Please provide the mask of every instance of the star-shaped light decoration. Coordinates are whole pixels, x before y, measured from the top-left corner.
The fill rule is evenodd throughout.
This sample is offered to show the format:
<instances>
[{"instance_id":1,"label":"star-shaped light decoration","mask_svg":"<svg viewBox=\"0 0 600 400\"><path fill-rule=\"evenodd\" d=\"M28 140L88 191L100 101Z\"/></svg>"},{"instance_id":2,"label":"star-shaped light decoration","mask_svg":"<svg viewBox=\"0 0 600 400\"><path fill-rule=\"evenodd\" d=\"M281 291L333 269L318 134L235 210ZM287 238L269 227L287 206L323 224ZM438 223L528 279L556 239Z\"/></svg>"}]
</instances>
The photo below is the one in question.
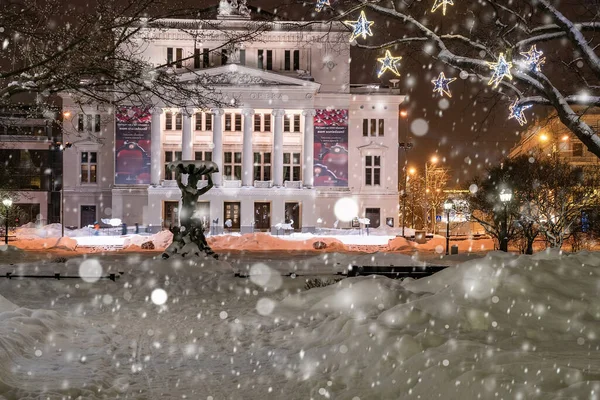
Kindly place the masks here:
<instances>
[{"instance_id":1,"label":"star-shaped light decoration","mask_svg":"<svg viewBox=\"0 0 600 400\"><path fill-rule=\"evenodd\" d=\"M498 86L504 77L506 77L510 80L512 80L512 76L510 70L513 65L511 62L507 62L505 58L503 53L499 53L498 62L495 63L487 62L487 64L491 70L495 70L487 85L493 85L494 89Z\"/></svg>"},{"instance_id":2,"label":"star-shaped light decoration","mask_svg":"<svg viewBox=\"0 0 600 400\"><path fill-rule=\"evenodd\" d=\"M540 72L541 70L541 65L545 64L546 58L542 56L543 52L536 49L535 43L528 52L523 52L519 54L525 56L523 63L528 66L530 70Z\"/></svg>"},{"instance_id":3,"label":"star-shaped light decoration","mask_svg":"<svg viewBox=\"0 0 600 400\"><path fill-rule=\"evenodd\" d=\"M318 12L322 11L325 6L327 6L331 7L330 0L317 0L316 7L315 5L315 10Z\"/></svg>"},{"instance_id":4,"label":"star-shaped light decoration","mask_svg":"<svg viewBox=\"0 0 600 400\"><path fill-rule=\"evenodd\" d=\"M452 97L449 87L449 83L450 83L456 80L456 78L446 78L444 72L441 72L437 79L435 79L431 81L434 85L433 93L437 93L436 92L442 95L442 97L445 93L448 97Z\"/></svg>"},{"instance_id":5,"label":"star-shaped light decoration","mask_svg":"<svg viewBox=\"0 0 600 400\"><path fill-rule=\"evenodd\" d=\"M378 78L382 76L388 69L397 76L401 75L398 70L396 65L403 57L396 57L392 56L389 50L386 50L385 57L379 58L378 57L377 61L383 63L378 73Z\"/></svg>"},{"instance_id":6,"label":"star-shaped light decoration","mask_svg":"<svg viewBox=\"0 0 600 400\"><path fill-rule=\"evenodd\" d=\"M526 118L523 112L527 109L531 108L533 106L531 105L519 105L518 103L518 99L516 99L510 107L509 106L510 112L509 119L516 119L518 123L522 126L526 124L527 122Z\"/></svg>"},{"instance_id":7,"label":"star-shaped light decoration","mask_svg":"<svg viewBox=\"0 0 600 400\"><path fill-rule=\"evenodd\" d=\"M439 8L442 7L442 12L445 17L447 5L454 5L454 4L453 0L435 0L431 11L434 12Z\"/></svg>"},{"instance_id":8,"label":"star-shaped light decoration","mask_svg":"<svg viewBox=\"0 0 600 400\"><path fill-rule=\"evenodd\" d=\"M364 11L362 11L357 21L344 21L344 25L345 24L352 27L353 31L350 38L350 42L353 42L358 36L362 36L363 40L367 38L367 36L373 36L373 34L370 27L375 23L372 21L368 21Z\"/></svg>"}]
</instances>

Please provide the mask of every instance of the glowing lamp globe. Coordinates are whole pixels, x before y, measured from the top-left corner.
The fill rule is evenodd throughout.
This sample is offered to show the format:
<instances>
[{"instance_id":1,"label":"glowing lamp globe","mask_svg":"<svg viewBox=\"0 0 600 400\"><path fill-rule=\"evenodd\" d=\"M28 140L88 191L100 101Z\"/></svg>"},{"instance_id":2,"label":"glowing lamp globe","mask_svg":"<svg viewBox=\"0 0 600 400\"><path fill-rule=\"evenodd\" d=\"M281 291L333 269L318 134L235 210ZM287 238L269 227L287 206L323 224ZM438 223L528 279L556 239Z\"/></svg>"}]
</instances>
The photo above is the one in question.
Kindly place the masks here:
<instances>
[{"instance_id":1,"label":"glowing lamp globe","mask_svg":"<svg viewBox=\"0 0 600 400\"><path fill-rule=\"evenodd\" d=\"M512 192L508 189L503 189L500 194L500 199L503 203L510 202L512 198Z\"/></svg>"},{"instance_id":2,"label":"glowing lamp globe","mask_svg":"<svg viewBox=\"0 0 600 400\"><path fill-rule=\"evenodd\" d=\"M443 206L446 211L450 211L453 207L453 202L450 200L446 200L448 201L444 202Z\"/></svg>"},{"instance_id":3,"label":"glowing lamp globe","mask_svg":"<svg viewBox=\"0 0 600 400\"><path fill-rule=\"evenodd\" d=\"M346 222L352 221L353 219L357 217L359 209L358 208L358 204L351 198L340 198L336 203L334 207L334 213L336 217L339 221Z\"/></svg>"},{"instance_id":4,"label":"glowing lamp globe","mask_svg":"<svg viewBox=\"0 0 600 400\"><path fill-rule=\"evenodd\" d=\"M13 206L12 205L12 200L10 199L4 199L2 202L4 206L9 207Z\"/></svg>"}]
</instances>

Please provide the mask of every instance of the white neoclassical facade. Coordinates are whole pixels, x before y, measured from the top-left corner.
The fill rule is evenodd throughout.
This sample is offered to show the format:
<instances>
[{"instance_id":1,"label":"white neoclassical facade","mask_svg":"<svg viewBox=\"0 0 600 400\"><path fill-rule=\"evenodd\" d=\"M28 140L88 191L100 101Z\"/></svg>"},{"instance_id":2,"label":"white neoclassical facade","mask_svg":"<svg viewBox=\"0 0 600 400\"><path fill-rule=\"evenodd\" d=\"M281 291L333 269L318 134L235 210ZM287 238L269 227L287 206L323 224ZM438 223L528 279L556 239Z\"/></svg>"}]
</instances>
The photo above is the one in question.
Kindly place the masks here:
<instances>
[{"instance_id":1,"label":"white neoclassical facade","mask_svg":"<svg viewBox=\"0 0 600 400\"><path fill-rule=\"evenodd\" d=\"M352 223L337 221L334 211L335 201L348 196L358 204L358 217L370 217L372 226L398 224L398 110L404 97L395 90L373 86L352 86L350 80L348 31L345 26L312 24L307 28L289 31L290 23L272 23L272 29L234 49L216 51L226 39L226 32L237 32L250 21L243 16L225 15L205 25L186 20L164 21L169 28L145 33L143 56L155 65L172 63L173 72L191 83L199 77L226 101L220 105L198 109L191 107L174 109L157 103L135 115L139 124L123 124L123 112L100 107L76 107L66 95L64 99L64 133L73 146L65 152L64 222L68 226L82 226L107 218L119 218L129 225L138 224L157 230L177 223L180 194L173 175L166 167L167 162L182 160L209 160L219 165L220 173L213 175L214 187L199 200L197 213L214 231L274 231L277 224L290 222L297 231L311 231L320 227L349 227ZM200 44L197 39L199 33L205 38Z\"/></svg>"}]
</instances>

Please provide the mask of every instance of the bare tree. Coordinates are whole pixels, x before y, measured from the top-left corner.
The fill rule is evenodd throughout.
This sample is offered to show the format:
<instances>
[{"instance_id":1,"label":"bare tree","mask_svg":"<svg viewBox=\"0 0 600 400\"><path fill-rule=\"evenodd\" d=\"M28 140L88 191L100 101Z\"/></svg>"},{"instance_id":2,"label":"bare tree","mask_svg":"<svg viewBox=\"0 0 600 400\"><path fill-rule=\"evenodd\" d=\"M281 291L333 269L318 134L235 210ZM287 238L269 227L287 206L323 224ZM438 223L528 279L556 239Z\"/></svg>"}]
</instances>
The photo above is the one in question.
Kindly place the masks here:
<instances>
[{"instance_id":1,"label":"bare tree","mask_svg":"<svg viewBox=\"0 0 600 400\"><path fill-rule=\"evenodd\" d=\"M396 2L346 0L336 4L336 9L345 8L344 12L334 18L343 21L363 10L379 15L391 29L372 27L377 34L367 40L358 39L357 47L372 50L412 51L418 49L430 58L460 71L462 77L476 77L491 83L508 99L506 113L509 117L508 105L514 103L517 107L540 106L554 109L562 123L578 137L592 153L600 158L600 138L597 132L581 118L592 107L600 106L600 57L597 53L598 38L596 34L600 29L600 1L580 0L563 4L559 11L552 0L517 0L509 2L494 0L456 2L446 10L446 17L442 16L442 10L430 11L431 2L411 0ZM525 56L519 54L530 52L532 45L546 47L545 64L540 60L534 65L524 63ZM512 77L494 75L491 64L500 62L500 54L512 66L508 70Z\"/></svg>"},{"instance_id":2,"label":"bare tree","mask_svg":"<svg viewBox=\"0 0 600 400\"><path fill-rule=\"evenodd\" d=\"M85 9L66 4L61 0L7 0L0 3L0 43L5 61L0 69L0 107L14 102L15 94L34 93L42 100L57 93L68 93L80 104L89 103L115 105L146 105L154 99L168 106L178 107L186 105L202 108L220 104L221 98L218 92L203 83L201 70L187 68L186 81L182 80L181 69L174 73L175 62L156 65L149 62L143 55L146 44L156 30L175 30L181 32L194 32L197 42L219 33L224 38L222 46L211 50L216 51L236 43L253 39L271 26L265 22L250 22L235 31L220 31L219 24L205 20L206 14L199 9L185 7L176 2L164 0L106 0L88 5ZM184 70L189 58L178 61ZM177 27L168 18L180 18ZM152 33L147 27L154 28Z\"/></svg>"}]
</instances>

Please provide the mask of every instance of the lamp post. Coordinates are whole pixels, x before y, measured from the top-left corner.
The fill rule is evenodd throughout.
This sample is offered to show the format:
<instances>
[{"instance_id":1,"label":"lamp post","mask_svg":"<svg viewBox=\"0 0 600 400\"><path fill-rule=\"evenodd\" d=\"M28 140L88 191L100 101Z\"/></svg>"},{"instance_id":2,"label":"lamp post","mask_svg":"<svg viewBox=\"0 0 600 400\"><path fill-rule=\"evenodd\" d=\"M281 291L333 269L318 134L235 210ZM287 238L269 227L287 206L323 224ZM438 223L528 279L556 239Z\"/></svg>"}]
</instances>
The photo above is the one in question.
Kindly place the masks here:
<instances>
[{"instance_id":1,"label":"lamp post","mask_svg":"<svg viewBox=\"0 0 600 400\"><path fill-rule=\"evenodd\" d=\"M512 197L512 191L509 189L503 189L500 193L500 199L504 206L504 221L503 226L501 230L500 250L506 252L508 251L508 237L507 239L508 231L508 221L507 204L511 201Z\"/></svg>"},{"instance_id":2,"label":"lamp post","mask_svg":"<svg viewBox=\"0 0 600 400\"><path fill-rule=\"evenodd\" d=\"M8 238L9 218L9 210L12 205L12 200L10 199L4 199L2 202L6 209L5 226L5 244L9 245L8 244Z\"/></svg>"},{"instance_id":3,"label":"lamp post","mask_svg":"<svg viewBox=\"0 0 600 400\"><path fill-rule=\"evenodd\" d=\"M415 210L414 197L415 189L411 183L411 227L414 231L414 218ZM412 176L414 176L416 172L416 168L412 167L408 170L408 173Z\"/></svg>"},{"instance_id":4,"label":"lamp post","mask_svg":"<svg viewBox=\"0 0 600 400\"><path fill-rule=\"evenodd\" d=\"M446 255L449 255L449 245L450 231L449 226L450 228L450 222L449 218L450 216L450 212L455 204L449 199L447 199L445 203L444 201L443 207L446 212L447 219L446 240Z\"/></svg>"}]
</instances>

